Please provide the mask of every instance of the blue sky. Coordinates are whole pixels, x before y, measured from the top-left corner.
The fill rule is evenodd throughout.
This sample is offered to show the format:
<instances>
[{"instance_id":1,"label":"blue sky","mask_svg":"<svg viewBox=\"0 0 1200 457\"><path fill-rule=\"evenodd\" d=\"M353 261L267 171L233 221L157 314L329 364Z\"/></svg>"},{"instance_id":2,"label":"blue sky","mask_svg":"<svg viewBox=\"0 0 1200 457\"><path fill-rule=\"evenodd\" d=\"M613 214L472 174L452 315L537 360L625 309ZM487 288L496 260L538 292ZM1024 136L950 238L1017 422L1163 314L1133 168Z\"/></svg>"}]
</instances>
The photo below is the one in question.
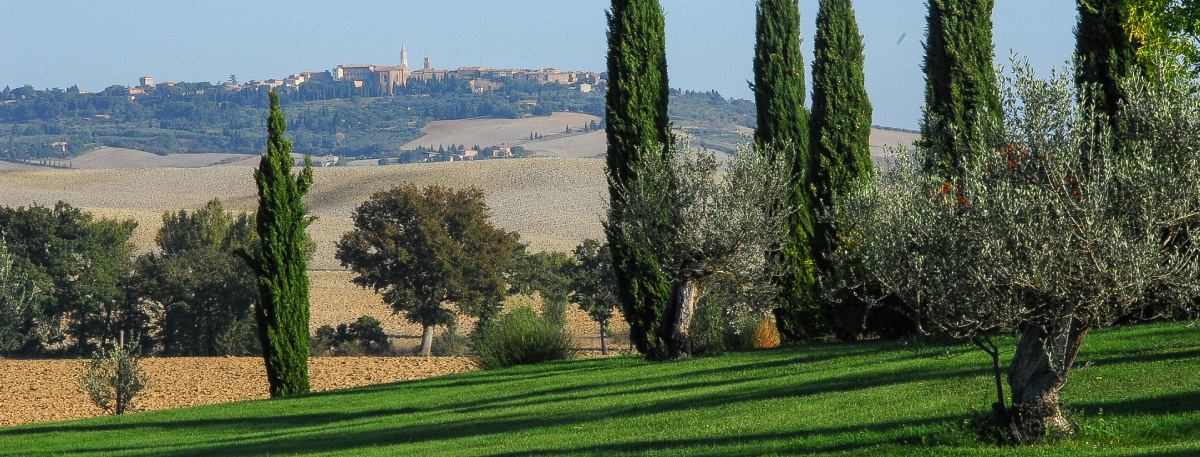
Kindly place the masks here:
<instances>
[{"instance_id":1,"label":"blue sky","mask_svg":"<svg viewBox=\"0 0 1200 457\"><path fill-rule=\"evenodd\" d=\"M331 1L317 0L265 1L252 0L160 1L37 0L0 2L5 24L0 29L0 86L47 88L76 86L95 92L113 84L136 85L138 76L149 75L160 81L222 81L235 74L240 81L280 77L301 71L325 70L342 63L398 64L401 43L409 49L410 65L419 66L423 57L431 57L434 67L485 66L604 71L606 0L453 0ZM746 80L751 80L755 0L660 0L666 12L670 86L693 90L717 90L726 97L751 98ZM923 100L923 76L920 69L925 24L923 0L860 0L854 2L866 52L865 72L876 124L915 129ZM1007 63L1011 50L1026 58L1043 74L1068 60L1074 48L1075 3L1070 0L997 0L993 16L997 63ZM802 32L809 66L817 0L801 0Z\"/></svg>"}]
</instances>

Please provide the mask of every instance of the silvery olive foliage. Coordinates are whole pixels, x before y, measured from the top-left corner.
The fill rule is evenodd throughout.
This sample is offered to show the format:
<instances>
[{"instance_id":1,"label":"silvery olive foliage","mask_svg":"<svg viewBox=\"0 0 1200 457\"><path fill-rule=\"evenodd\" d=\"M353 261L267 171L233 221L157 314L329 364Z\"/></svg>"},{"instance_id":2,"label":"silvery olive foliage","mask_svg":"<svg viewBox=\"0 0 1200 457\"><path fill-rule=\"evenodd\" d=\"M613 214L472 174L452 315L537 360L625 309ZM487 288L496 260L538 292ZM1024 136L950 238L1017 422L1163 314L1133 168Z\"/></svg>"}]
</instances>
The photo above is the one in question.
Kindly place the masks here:
<instances>
[{"instance_id":1,"label":"silvery olive foliage","mask_svg":"<svg viewBox=\"0 0 1200 457\"><path fill-rule=\"evenodd\" d=\"M920 323L962 338L1029 325L1056 326L1067 316L1091 326L1100 326L1143 311L1153 299L1186 305L1197 294L1196 251L1188 229L1200 221L1200 125L1200 106L1195 81L1128 81L1130 100L1122 115L1132 141L1120 151L1109 150L1109 136L1097 114L1081 110L1069 72L1038 80L1026 63L1016 63L1010 76L1001 78L1005 122L992 149L974 154L962 175L949 179L921 169L922 151L899 151L874 186L863 186L843 202L836 216L842 226L838 260L857 264L921 316Z\"/></svg>"},{"instance_id":2,"label":"silvery olive foliage","mask_svg":"<svg viewBox=\"0 0 1200 457\"><path fill-rule=\"evenodd\" d=\"M759 154L749 145L743 145L722 165L711 150L693 148L685 141L679 141L674 155L645 154L639 179L626 183L612 183L623 199L620 233L626 234L621 242L660 254L662 268L673 277L703 278L715 274L727 274L748 280L757 280L766 274L766 255L778 247L786 233L784 221L796 210L785 203L790 191L788 171L782 163L768 159L770 154ZM664 213L671 227L662 227L658 223Z\"/></svg>"},{"instance_id":3,"label":"silvery olive foliage","mask_svg":"<svg viewBox=\"0 0 1200 457\"><path fill-rule=\"evenodd\" d=\"M1192 79L1126 80L1128 101L1116 120L1125 127L1119 149L1112 145L1107 119L1077 101L1090 95L1076 93L1069 71L1039 80L1027 64L1015 61L1010 76L1000 76L1004 124L990 126L991 146L964 152L964 168L950 176L923 169L923 158L938 151L900 151L874 185L863 186L843 201L835 215L841 236L834 259L859 277L842 277L836 287L866 290L870 282L905 304L924 331L972 341L993 355L998 393L997 416L1011 417L1017 442L1039 441L1048 423L1061 425L1057 396L1087 331L1124 319L1191 307L1198 294L1196 228L1200 226L1200 119L1200 85ZM1003 332L1022 334L1008 372L1013 407L1005 413L997 347L988 337Z\"/></svg>"}]
</instances>

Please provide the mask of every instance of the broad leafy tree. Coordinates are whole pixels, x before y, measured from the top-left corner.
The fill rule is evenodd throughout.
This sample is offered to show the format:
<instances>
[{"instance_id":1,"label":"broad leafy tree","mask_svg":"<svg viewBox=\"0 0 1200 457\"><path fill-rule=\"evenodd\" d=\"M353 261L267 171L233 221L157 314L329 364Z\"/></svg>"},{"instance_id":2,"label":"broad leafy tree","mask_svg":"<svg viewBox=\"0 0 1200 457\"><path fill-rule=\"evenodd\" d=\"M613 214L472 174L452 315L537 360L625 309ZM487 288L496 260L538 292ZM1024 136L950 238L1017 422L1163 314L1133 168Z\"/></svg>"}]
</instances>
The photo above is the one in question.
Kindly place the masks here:
<instances>
[{"instance_id":1,"label":"broad leafy tree","mask_svg":"<svg viewBox=\"0 0 1200 457\"><path fill-rule=\"evenodd\" d=\"M120 326L135 313L126 306L127 299L123 285L132 271L131 254L134 249L130 239L136 225L134 221L96 220L89 214L60 201L53 207L35 206L16 208L0 208L0 227L13 259L13 273L30 281L41 293L35 298L35 305L45 317L40 321L61 324L43 326L19 351L23 353L35 353L48 350L52 347L80 354L86 354L110 341Z\"/></svg>"},{"instance_id":2,"label":"broad leafy tree","mask_svg":"<svg viewBox=\"0 0 1200 457\"><path fill-rule=\"evenodd\" d=\"M663 268L660 246L663 240L639 240L622 231L634 217L651 217L649 222L661 228L652 234L665 237L675 224L662 213L633 215L628 212L621 187L630 188L641 186L644 163L651 156L659 158L672 154L672 138L668 113L669 92L665 51L665 23L662 8L657 0L613 0L607 16L608 34L606 109L607 171L610 184L610 207L606 235L611 247L624 315L631 327L631 338L641 352L652 358L665 357L668 352L660 330L669 317L664 315L671 293L671 279ZM672 193L671 189L645 187L646 192Z\"/></svg>"},{"instance_id":3,"label":"broad leafy tree","mask_svg":"<svg viewBox=\"0 0 1200 457\"><path fill-rule=\"evenodd\" d=\"M256 214L256 229L259 239L259 250L253 255L241 250L256 275L259 297L255 307L255 317L272 397L305 393L310 390L307 363L309 348L309 315L310 311L306 248L308 241L306 229L313 219L307 215L307 207L301 198L310 190L313 178L310 158L306 157L304 168L297 174L291 173L294 163L291 153L291 143L284 136L288 125L279 106L278 96L273 90L270 94L270 113L267 120L268 134L268 148L254 174L259 192L259 208Z\"/></svg>"},{"instance_id":4,"label":"broad leafy tree","mask_svg":"<svg viewBox=\"0 0 1200 457\"><path fill-rule=\"evenodd\" d=\"M253 306L258 297L254 272L234 254L240 250L252 250L257 242L254 218L244 213L236 215L225 210L219 199L214 199L198 210L164 213L163 224L155 240L161 252L148 254L139 258L135 286L145 301L161 311L158 338L164 356L186 356L247 355L258 351L248 348L244 336L254 331Z\"/></svg>"},{"instance_id":5,"label":"broad leafy tree","mask_svg":"<svg viewBox=\"0 0 1200 457\"><path fill-rule=\"evenodd\" d=\"M513 271L508 275L509 293L529 295L538 293L543 303L543 315L558 325L565 325L566 314L570 289L569 273L574 265L573 259L565 253L554 251L543 251L531 254L527 253L527 246L519 242L513 254Z\"/></svg>"},{"instance_id":6,"label":"broad leafy tree","mask_svg":"<svg viewBox=\"0 0 1200 457\"><path fill-rule=\"evenodd\" d=\"M450 324L455 312L446 305L455 304L464 314L478 314L482 308L501 302L506 290L505 273L511 270L517 234L492 226L482 191L474 187L456 190L436 185L419 188L410 183L404 183L387 190L377 192L354 211L355 230L345 233L337 245L336 259L356 274L353 283L382 294L382 298L397 313L402 313L411 322L422 325L423 331L420 353L429 357L435 326Z\"/></svg>"}]
</instances>

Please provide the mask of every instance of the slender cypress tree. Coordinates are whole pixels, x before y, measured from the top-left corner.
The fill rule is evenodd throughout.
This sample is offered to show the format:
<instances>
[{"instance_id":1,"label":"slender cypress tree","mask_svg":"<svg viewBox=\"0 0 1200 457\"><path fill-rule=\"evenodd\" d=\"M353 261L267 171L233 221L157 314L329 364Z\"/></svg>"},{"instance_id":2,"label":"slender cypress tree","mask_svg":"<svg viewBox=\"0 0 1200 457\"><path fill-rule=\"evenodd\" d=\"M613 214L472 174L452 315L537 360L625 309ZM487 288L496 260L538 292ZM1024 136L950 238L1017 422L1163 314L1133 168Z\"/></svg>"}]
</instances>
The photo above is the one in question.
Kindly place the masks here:
<instances>
[{"instance_id":1,"label":"slender cypress tree","mask_svg":"<svg viewBox=\"0 0 1200 457\"><path fill-rule=\"evenodd\" d=\"M631 328L631 338L639 350L652 359L666 359L670 351L666 346L669 339L671 316L665 316L672 284L660 266L660 258L656 253L635 249L625 242L618 222L624 217L622 199L613 183L636 182L639 178L639 165L644 154L670 154L673 150L667 109L669 97L665 51L665 23L661 6L657 0L613 0L607 18L609 28L607 66L609 75L606 96L607 171L610 182L611 204L606 232L610 245L623 313ZM660 221L663 230L670 230L670 221Z\"/></svg>"},{"instance_id":2,"label":"slender cypress tree","mask_svg":"<svg viewBox=\"0 0 1200 457\"><path fill-rule=\"evenodd\" d=\"M261 247L257 255L246 255L257 276L260 298L255 307L255 314L272 397L304 393L310 390L307 363L309 347L309 286L305 248L307 240L306 228L312 221L302 200L312 184L311 157L306 157L305 169L297 175L292 174L291 142L285 139L286 121L279 107L278 96L273 90L270 94L270 113L268 119L268 149L255 173L260 200L256 218Z\"/></svg>"},{"instance_id":3,"label":"slender cypress tree","mask_svg":"<svg viewBox=\"0 0 1200 457\"><path fill-rule=\"evenodd\" d=\"M857 183L869 176L874 167L870 153L870 139L872 108L865 86L863 45L850 0L820 0L817 16L814 47L812 116L810 122L810 143L812 162L815 213L819 214L834 204L836 198L846 194ZM834 224L818 221L814 225L814 261L819 271L828 273L832 267L824 255L836 249ZM822 314L834 332L844 337L857 333L854 328L861 320L860 312L846 300L842 300L844 309L828 309Z\"/></svg>"},{"instance_id":4,"label":"slender cypress tree","mask_svg":"<svg viewBox=\"0 0 1200 457\"><path fill-rule=\"evenodd\" d=\"M1076 38L1076 56L1079 61L1079 67L1075 75L1079 93L1089 92L1094 98L1087 101L1094 102L1099 111L1108 115L1110 124L1119 139L1121 129L1116 120L1120 102L1123 97L1119 84L1120 79L1129 76L1137 69L1136 56L1139 44L1132 40L1123 25L1128 22L1129 0L1077 0L1079 19L1075 32Z\"/></svg>"},{"instance_id":5,"label":"slender cypress tree","mask_svg":"<svg viewBox=\"0 0 1200 457\"><path fill-rule=\"evenodd\" d=\"M990 17L994 0L928 0L927 27L923 68L926 78L925 115L921 125L921 144L929 152L927 166L953 176L961 166L965 155L974 150L981 151L986 144L986 132L1000 123L1001 110L993 61L992 22Z\"/></svg>"},{"instance_id":6,"label":"slender cypress tree","mask_svg":"<svg viewBox=\"0 0 1200 457\"><path fill-rule=\"evenodd\" d=\"M795 192L792 198L797 211L789 222L790 228L789 239L775 257L775 277L778 289L776 321L782 337L788 341L795 341L810 335L808 330L817 317L816 285L811 244L813 225L810 160L808 150L809 114L805 106L805 73L800 47L800 16L797 0L760 0L756 9L756 38L753 87L757 111L756 145L760 154L774 154L773 159L790 163Z\"/></svg>"}]
</instances>

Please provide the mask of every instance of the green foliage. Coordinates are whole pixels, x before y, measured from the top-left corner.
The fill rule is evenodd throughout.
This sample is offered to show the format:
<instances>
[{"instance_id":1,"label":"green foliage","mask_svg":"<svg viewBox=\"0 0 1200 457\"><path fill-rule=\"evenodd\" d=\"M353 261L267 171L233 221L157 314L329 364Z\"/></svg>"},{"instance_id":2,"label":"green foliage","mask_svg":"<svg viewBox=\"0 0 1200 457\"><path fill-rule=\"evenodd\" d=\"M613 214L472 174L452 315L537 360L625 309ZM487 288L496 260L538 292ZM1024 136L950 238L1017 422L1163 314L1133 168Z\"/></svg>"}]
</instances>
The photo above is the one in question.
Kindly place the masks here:
<instances>
[{"instance_id":1,"label":"green foliage","mask_svg":"<svg viewBox=\"0 0 1200 457\"><path fill-rule=\"evenodd\" d=\"M574 302L596 322L600 325L601 350L603 355L608 354L607 337L610 320L618 304L619 293L613 269L611 253L608 245L593 239L586 239L583 243L576 247L573 254L575 262L568 276L570 281L570 299Z\"/></svg>"},{"instance_id":2,"label":"green foliage","mask_svg":"<svg viewBox=\"0 0 1200 457\"><path fill-rule=\"evenodd\" d=\"M123 341L109 350L102 349L93 354L91 359L80 367L80 376L76 383L80 392L87 394L93 404L112 414L121 415L136 407L134 400L141 391L148 387L149 377L139 365L140 359L136 354L138 343L132 342L126 346Z\"/></svg>"},{"instance_id":3,"label":"green foliage","mask_svg":"<svg viewBox=\"0 0 1200 457\"><path fill-rule=\"evenodd\" d=\"M411 183L404 183L374 194L356 209L353 216L356 229L346 233L338 243L336 256L341 263L355 273L354 283L382 294L383 300L412 323L420 323L429 332L432 327L449 323L454 314L445 304L454 303L462 313L478 315L500 303L506 289L504 273L511 269L517 234L496 227L491 224L482 191L473 187L459 190L433 185L419 189ZM427 341L423 341L421 351L425 356L431 352Z\"/></svg>"},{"instance_id":4,"label":"green foliage","mask_svg":"<svg viewBox=\"0 0 1200 457\"><path fill-rule=\"evenodd\" d=\"M1139 64L1149 76L1157 76L1158 72L1163 71L1174 77L1182 76L1184 72L1200 75L1200 3L1196 0L1138 0L1125 3L1128 13L1123 27L1128 34L1130 41L1137 43L1136 56ZM1180 70L1162 66L1159 60L1163 55L1168 56L1173 64L1178 64ZM1093 0L1089 4L1097 3Z\"/></svg>"},{"instance_id":5,"label":"green foliage","mask_svg":"<svg viewBox=\"0 0 1200 457\"><path fill-rule=\"evenodd\" d=\"M755 139L757 153L787 165L793 190L785 203L796 208L786 223L788 235L774 256L771 276L775 282L778 321L788 340L802 339L816 304L815 292L817 285L812 259L814 254L812 241L814 227L811 160L809 146L809 113L805 105L805 73L801 51L799 7L796 0L759 0L757 7L753 89L758 118Z\"/></svg>"},{"instance_id":6,"label":"green foliage","mask_svg":"<svg viewBox=\"0 0 1200 457\"><path fill-rule=\"evenodd\" d=\"M132 221L96 220L89 214L60 201L52 208L35 205L30 207L0 208L0 229L14 258L13 270L17 276L25 278L44 293L39 295L34 305L41 309L41 322L62 324L44 327L35 340L29 340L19 352L29 354L52 350L83 353L103 345L121 330L141 327L150 318L127 294L124 285L132 268L130 260L134 245L130 241L136 223Z\"/></svg>"},{"instance_id":7,"label":"green foliage","mask_svg":"<svg viewBox=\"0 0 1200 457\"><path fill-rule=\"evenodd\" d=\"M37 338L38 327L44 324L39 304L36 300L39 292L28 280L13 270L14 256L9 252L6 241L0 236L0 355L5 355L24 346Z\"/></svg>"},{"instance_id":8,"label":"green foliage","mask_svg":"<svg viewBox=\"0 0 1200 457\"><path fill-rule=\"evenodd\" d=\"M848 240L837 254L852 265L860 265L872 280L919 315L926 330L973 342L994 355L999 351L988 339L999 333L1021 332L1007 375L1013 406L1006 411L1001 399L996 412L1011 419L1016 443L1041 441L1049 425L1062 422L1057 395L1066 382L1076 353L1090 329L1111 325L1162 304L1194 312L1200 281L1196 275L1200 248L1188 241L1200 210L1200 160L1194 152L1200 148L1200 83L1193 79L1147 81L1136 77L1123 83L1128 100L1117 120L1128 127L1119 148L1112 149L1103 114L1091 111L1091 103L1078 102L1070 71L1040 81L1026 64L1016 64L1003 87L1005 126L996 134L1003 142L974 152L980 158L964 164L961 181L951 181L919 166L927 152L901 156L876 185L860 187L838 214ZM1004 399L998 358L994 374L998 398Z\"/></svg>"},{"instance_id":9,"label":"green foliage","mask_svg":"<svg viewBox=\"0 0 1200 457\"><path fill-rule=\"evenodd\" d=\"M617 188L622 185L637 186L646 155L670 155L672 140L668 115L669 92L665 52L665 22L662 9L657 0L612 0L612 10L607 13L608 35L606 107L607 171L610 184L610 205L606 235L610 245L623 313L631 328L631 338L639 351L651 357L660 357L664 352L659 334L664 311L667 306L671 287L670 280L663 271L661 261L653 250L633 247L624 241L630 238L621 231L621 221L627 219L625 204ZM652 222L667 230L671 228L671 222L658 215ZM663 188L655 191L669 194L671 189Z\"/></svg>"},{"instance_id":10,"label":"green foliage","mask_svg":"<svg viewBox=\"0 0 1200 457\"><path fill-rule=\"evenodd\" d=\"M1195 330L1174 323L1096 331L1080 353L1079 375L1067 386L1081 431L1068 438L1028 448L998 447L981 441L960 426L973 409L987 409L989 390L984 354L962 347L949 348L950 357L916 354L902 342L876 341L801 346L698 359L682 364L649 363L630 357L587 359L476 372L308 395L286 401L253 401L146 412L133 415L6 427L2 432L5 452L16 455L112 455L136 443L138 453L160 455L348 454L370 456L455 456L464 454L630 456L652 454L687 455L1054 456L1105 455L1190 455L1200 452L1200 413L1195 407L1196 385L1185 380L1200 368Z\"/></svg>"},{"instance_id":11,"label":"green foliage","mask_svg":"<svg viewBox=\"0 0 1200 457\"><path fill-rule=\"evenodd\" d=\"M522 306L504 314L495 321L482 329L475 348L477 353L477 364L484 369L489 369L546 362L571 358L578 350L571 335L566 332L562 324L544 316L540 316L530 307Z\"/></svg>"},{"instance_id":12,"label":"green foliage","mask_svg":"<svg viewBox=\"0 0 1200 457\"><path fill-rule=\"evenodd\" d=\"M608 233L622 233L622 238L609 238L613 246L619 243L650 254L661 261L659 273L671 279L669 300L656 329L656 351L647 355L653 359L683 359L690 356L689 321L696 303L704 294L707 281L718 274L732 276L739 284L748 284L768 275L769 266L766 256L775 255L786 236L786 222L796 209L787 204L787 197L792 191L790 173L785 163L769 159L770 154L755 154L747 144L725 164L727 172L720 176L713 152L692 150L686 143L679 143L671 156L652 155L644 158L640 181L632 183L618 183L610 180L610 186L623 203L621 219L607 221ZM671 227L663 227L661 220L671 220ZM615 258L617 250L609 248ZM660 189L675 189L671 193Z\"/></svg>"},{"instance_id":13,"label":"green foliage","mask_svg":"<svg viewBox=\"0 0 1200 457\"><path fill-rule=\"evenodd\" d=\"M139 257L132 287L144 301L162 309L156 334L164 356L200 356L247 355L258 351L257 344L247 341L246 335L256 332L252 314L254 304L258 298L254 271L234 253L257 248L254 218L244 213L236 215L225 210L219 199L214 199L201 208L192 212L185 210L164 213L163 225L156 237L160 252Z\"/></svg>"},{"instance_id":14,"label":"green foliage","mask_svg":"<svg viewBox=\"0 0 1200 457\"><path fill-rule=\"evenodd\" d=\"M813 81L813 100L810 139L812 162L813 214L822 214L831 210L835 204L855 186L867 181L875 169L870 152L870 139L872 108L865 86L863 70L863 46L850 0L822 0L819 5L814 48ZM794 340L798 329L807 338L823 336L822 331L832 333L846 340L862 332L862 315L867 306L849 295L836 301L822 300L818 315L808 314L802 319L794 319L783 327L793 330L787 334L789 340ZM831 220L816 219L812 241L813 258L818 274L827 277L836 273L827 257L837 248L837 232Z\"/></svg>"},{"instance_id":15,"label":"green foliage","mask_svg":"<svg viewBox=\"0 0 1200 457\"><path fill-rule=\"evenodd\" d=\"M507 279L509 286L509 294L518 294L531 295L538 292L543 301L543 314L553 321L565 325L570 289L569 273L574 267L574 260L565 253L559 252L545 251L529 254L526 250L526 245L519 242L513 252L513 270Z\"/></svg>"},{"instance_id":16,"label":"green foliage","mask_svg":"<svg viewBox=\"0 0 1200 457\"><path fill-rule=\"evenodd\" d=\"M1107 115L1109 120L1109 127L1115 129L1114 133L1120 138L1122 127L1115 121L1123 96L1119 81L1139 71L1136 56L1139 50L1140 42L1132 40L1125 26L1131 19L1130 12L1137 0L1077 0L1079 21L1075 30L1076 42L1075 54L1079 67L1075 75L1075 80L1080 92L1090 91L1085 101L1095 104L1095 109Z\"/></svg>"},{"instance_id":17,"label":"green foliage","mask_svg":"<svg viewBox=\"0 0 1200 457\"><path fill-rule=\"evenodd\" d=\"M364 315L352 322L339 324L336 328L328 324L319 327L310 339L310 355L325 355L340 356L363 355L380 355L388 353L392 347L380 321L372 316Z\"/></svg>"},{"instance_id":18,"label":"green foliage","mask_svg":"<svg viewBox=\"0 0 1200 457\"><path fill-rule=\"evenodd\" d=\"M307 366L308 351L309 291L306 248L308 240L305 228L313 221L302 198L310 189L313 178L310 158L306 157L304 169L297 175L292 175L291 143L284 137L287 125L275 93L270 92L270 114L268 118L268 148L254 174L260 199L256 219L260 248L256 255L241 251L256 275L259 294L254 310L272 397L306 393L310 390Z\"/></svg>"},{"instance_id":19,"label":"green foliage","mask_svg":"<svg viewBox=\"0 0 1200 457\"><path fill-rule=\"evenodd\" d=\"M985 137L992 125L1000 124L1001 110L993 61L992 25L991 16L994 0L929 0L923 69L926 81L924 116L921 123L921 146L938 154L927 157L925 166L949 177L957 175L966 161L974 159L964 156L989 144L990 139Z\"/></svg>"}]
</instances>

